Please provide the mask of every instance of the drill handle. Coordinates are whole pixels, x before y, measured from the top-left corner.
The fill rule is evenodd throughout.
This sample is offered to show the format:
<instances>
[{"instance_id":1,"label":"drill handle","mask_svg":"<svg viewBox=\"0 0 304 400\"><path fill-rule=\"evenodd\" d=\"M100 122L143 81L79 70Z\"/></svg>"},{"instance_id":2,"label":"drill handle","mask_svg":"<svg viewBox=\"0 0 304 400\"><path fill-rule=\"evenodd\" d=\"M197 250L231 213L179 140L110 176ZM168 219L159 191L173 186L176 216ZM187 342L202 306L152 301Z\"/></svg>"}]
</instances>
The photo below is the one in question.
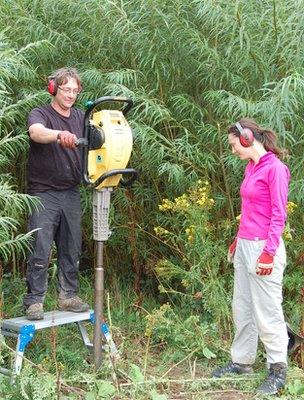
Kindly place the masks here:
<instances>
[{"instance_id":1,"label":"drill handle","mask_svg":"<svg viewBox=\"0 0 304 400\"><path fill-rule=\"evenodd\" d=\"M121 182L122 186L126 187L130 187L138 177L138 171L132 168L128 168L124 169L114 169L105 173L98 178L95 182L90 184L91 187L94 188L98 187L104 180L110 177L121 174L121 175L125 176L129 176L129 178L125 180L126 179L122 179Z\"/></svg>"},{"instance_id":2,"label":"drill handle","mask_svg":"<svg viewBox=\"0 0 304 400\"><path fill-rule=\"evenodd\" d=\"M126 104L122 110L123 115L126 115L133 106L133 101L132 99L118 96L104 96L99 98L92 101L88 101L86 104L87 109L85 113L85 117L88 117L94 108L98 106L99 104L107 102L119 102L126 103Z\"/></svg>"}]
</instances>

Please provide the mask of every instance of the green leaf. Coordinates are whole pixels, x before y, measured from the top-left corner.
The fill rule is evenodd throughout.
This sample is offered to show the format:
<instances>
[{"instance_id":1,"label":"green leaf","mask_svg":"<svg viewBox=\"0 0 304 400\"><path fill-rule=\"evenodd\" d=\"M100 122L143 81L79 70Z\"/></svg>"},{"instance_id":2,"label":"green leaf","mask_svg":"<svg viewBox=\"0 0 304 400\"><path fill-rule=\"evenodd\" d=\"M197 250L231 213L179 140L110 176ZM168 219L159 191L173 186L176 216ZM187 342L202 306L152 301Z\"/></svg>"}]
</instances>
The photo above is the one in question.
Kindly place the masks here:
<instances>
[{"instance_id":1,"label":"green leaf","mask_svg":"<svg viewBox=\"0 0 304 400\"><path fill-rule=\"evenodd\" d=\"M213 358L217 357L216 356L213 352L206 347L203 350L203 352L204 356L208 359Z\"/></svg>"},{"instance_id":2,"label":"green leaf","mask_svg":"<svg viewBox=\"0 0 304 400\"><path fill-rule=\"evenodd\" d=\"M85 397L85 400L94 400L96 399L96 395L92 392L88 392Z\"/></svg>"},{"instance_id":3,"label":"green leaf","mask_svg":"<svg viewBox=\"0 0 304 400\"><path fill-rule=\"evenodd\" d=\"M144 380L144 376L141 371L139 367L137 365L133 364L131 364L131 369L129 375L132 380L132 381L137 382L143 382Z\"/></svg>"},{"instance_id":4,"label":"green leaf","mask_svg":"<svg viewBox=\"0 0 304 400\"><path fill-rule=\"evenodd\" d=\"M98 388L98 395L102 398L104 399L112 397L115 393L116 392L116 388L109 382L105 381L97 381L96 384Z\"/></svg>"},{"instance_id":5,"label":"green leaf","mask_svg":"<svg viewBox=\"0 0 304 400\"><path fill-rule=\"evenodd\" d=\"M288 390L290 394L295 395L303 395L304 393L304 384L298 379L295 380L295 381L288 385Z\"/></svg>"}]
</instances>

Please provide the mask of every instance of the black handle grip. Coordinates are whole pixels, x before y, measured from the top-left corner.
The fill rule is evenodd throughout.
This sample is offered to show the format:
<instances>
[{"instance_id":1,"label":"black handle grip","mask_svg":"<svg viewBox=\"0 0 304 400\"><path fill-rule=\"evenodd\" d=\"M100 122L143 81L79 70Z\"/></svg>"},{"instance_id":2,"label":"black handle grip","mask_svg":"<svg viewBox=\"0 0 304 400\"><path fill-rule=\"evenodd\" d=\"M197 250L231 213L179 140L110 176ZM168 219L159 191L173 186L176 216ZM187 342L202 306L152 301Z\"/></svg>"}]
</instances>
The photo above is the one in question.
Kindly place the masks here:
<instances>
[{"instance_id":1,"label":"black handle grip","mask_svg":"<svg viewBox=\"0 0 304 400\"><path fill-rule=\"evenodd\" d=\"M95 182L91 183L90 182L90 187L95 188L99 186L103 181L110 177L121 174L122 175L131 175L131 177L127 180L126 181L122 180L121 182L122 186L127 187L131 186L133 183L138 177L138 171L135 171L137 170L130 168L126 168L128 169L115 169L107 172L101 175Z\"/></svg>"},{"instance_id":2,"label":"black handle grip","mask_svg":"<svg viewBox=\"0 0 304 400\"><path fill-rule=\"evenodd\" d=\"M88 143L87 139L82 138L78 138L75 143L76 147L84 147L88 146Z\"/></svg>"},{"instance_id":3,"label":"black handle grip","mask_svg":"<svg viewBox=\"0 0 304 400\"><path fill-rule=\"evenodd\" d=\"M127 114L129 110L133 107L133 103L132 99L118 96L104 96L92 101L88 101L86 105L87 108L86 113L90 114L92 110L100 104L106 102L118 102L127 103L126 106L122 109L122 113L125 115Z\"/></svg>"}]
</instances>

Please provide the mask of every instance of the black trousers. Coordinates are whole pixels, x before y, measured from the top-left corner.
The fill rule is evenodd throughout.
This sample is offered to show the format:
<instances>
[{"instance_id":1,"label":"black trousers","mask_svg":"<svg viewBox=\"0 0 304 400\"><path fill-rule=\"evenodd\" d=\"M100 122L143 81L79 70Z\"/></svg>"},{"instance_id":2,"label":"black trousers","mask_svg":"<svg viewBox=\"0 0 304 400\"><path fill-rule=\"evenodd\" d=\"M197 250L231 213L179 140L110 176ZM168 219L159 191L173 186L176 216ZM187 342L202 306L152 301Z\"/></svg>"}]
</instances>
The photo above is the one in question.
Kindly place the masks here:
<instances>
[{"instance_id":1,"label":"black trousers","mask_svg":"<svg viewBox=\"0 0 304 400\"><path fill-rule=\"evenodd\" d=\"M60 298L69 298L74 296L78 291L78 281L79 259L81 251L81 214L80 195L77 187L72 189L58 191L52 190L34 194L41 199L42 206L30 216L28 227L28 231L38 228L34 235L30 254L28 260L28 265L26 278L27 288L27 293L24 298L24 306L26 307L37 302L43 303L47 289L48 277L48 270L50 254L53 241L55 241L58 257L58 290Z\"/></svg>"}]
</instances>

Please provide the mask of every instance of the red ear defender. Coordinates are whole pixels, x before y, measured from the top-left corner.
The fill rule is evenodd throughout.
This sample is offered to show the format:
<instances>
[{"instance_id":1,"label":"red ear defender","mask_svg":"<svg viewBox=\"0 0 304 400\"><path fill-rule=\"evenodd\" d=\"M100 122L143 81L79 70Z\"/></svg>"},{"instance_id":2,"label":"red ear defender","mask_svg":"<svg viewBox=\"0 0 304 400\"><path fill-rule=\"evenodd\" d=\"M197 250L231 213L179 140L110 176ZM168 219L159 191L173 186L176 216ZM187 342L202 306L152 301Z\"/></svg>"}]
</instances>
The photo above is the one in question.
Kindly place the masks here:
<instances>
[{"instance_id":1,"label":"red ear defender","mask_svg":"<svg viewBox=\"0 0 304 400\"><path fill-rule=\"evenodd\" d=\"M49 78L47 89L49 93L53 96L55 96L57 92L57 86L54 79L52 77L50 80Z\"/></svg>"},{"instance_id":2,"label":"red ear defender","mask_svg":"<svg viewBox=\"0 0 304 400\"><path fill-rule=\"evenodd\" d=\"M240 134L239 139L240 142L243 147L248 147L252 146L254 140L254 136L252 131L250 129L242 127L238 121L235 125L238 130Z\"/></svg>"}]
</instances>

